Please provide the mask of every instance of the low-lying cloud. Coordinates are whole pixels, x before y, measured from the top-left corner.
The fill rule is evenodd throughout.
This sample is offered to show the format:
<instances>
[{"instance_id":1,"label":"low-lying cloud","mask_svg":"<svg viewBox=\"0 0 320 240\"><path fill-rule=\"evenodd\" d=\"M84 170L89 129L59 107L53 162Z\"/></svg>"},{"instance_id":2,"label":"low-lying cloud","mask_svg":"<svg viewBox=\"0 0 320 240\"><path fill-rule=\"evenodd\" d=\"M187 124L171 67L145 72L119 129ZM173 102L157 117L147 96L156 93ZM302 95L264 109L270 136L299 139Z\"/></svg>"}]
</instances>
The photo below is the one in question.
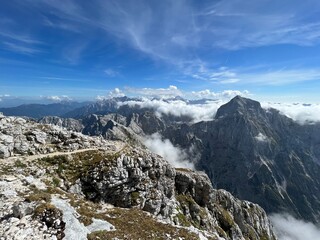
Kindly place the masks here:
<instances>
[{"instance_id":1,"label":"low-lying cloud","mask_svg":"<svg viewBox=\"0 0 320 240\"><path fill-rule=\"evenodd\" d=\"M169 139L162 139L161 135L157 133L151 135L146 137L144 140L144 144L153 152L161 156L165 159L172 165L177 168L187 168L194 169L194 164L188 160L188 156L187 151L180 149L182 148L176 147L174 146Z\"/></svg>"},{"instance_id":2,"label":"low-lying cloud","mask_svg":"<svg viewBox=\"0 0 320 240\"><path fill-rule=\"evenodd\" d=\"M257 141L262 142L268 142L269 141L268 137L263 134L260 132L255 138Z\"/></svg>"},{"instance_id":3,"label":"low-lying cloud","mask_svg":"<svg viewBox=\"0 0 320 240\"><path fill-rule=\"evenodd\" d=\"M301 124L311 124L316 122L320 122L320 104L312 104L292 103L294 104L286 103L262 103L262 107L266 108L264 109L273 108L279 110L280 112L288 117Z\"/></svg>"},{"instance_id":4,"label":"low-lying cloud","mask_svg":"<svg viewBox=\"0 0 320 240\"><path fill-rule=\"evenodd\" d=\"M214 92L208 89L198 91L186 92L181 90L175 86L170 86L167 88L126 88L122 89L116 88L110 92L108 96L98 96L97 99L102 100L114 97L127 96L140 96L141 98L123 102L118 102L119 106L126 105L133 107L148 108L154 110L157 116L170 115L178 117L187 116L191 118L193 122L208 121L213 120L216 113L219 107L227 102L234 97L238 95L245 97L251 97L250 91L226 90L219 92ZM290 103L282 103L262 102L261 104L264 109L273 108L279 110L284 115L292 119L300 124L311 124L316 122L320 122L320 104ZM197 99L195 100L183 100L185 99Z\"/></svg>"},{"instance_id":5,"label":"low-lying cloud","mask_svg":"<svg viewBox=\"0 0 320 240\"><path fill-rule=\"evenodd\" d=\"M72 98L66 95L59 96L55 95L53 96L40 96L40 98L54 102L70 101L72 100Z\"/></svg>"},{"instance_id":6,"label":"low-lying cloud","mask_svg":"<svg viewBox=\"0 0 320 240\"><path fill-rule=\"evenodd\" d=\"M120 103L120 105L128 105L132 107L148 108L154 110L157 116L161 117L163 115L172 115L178 117L187 116L193 119L193 122L208 121L213 119L218 108L225 102L221 100L213 101L207 101L202 104L190 104L187 102L179 100L170 101L161 99L144 99L141 101L128 101Z\"/></svg>"},{"instance_id":7,"label":"low-lying cloud","mask_svg":"<svg viewBox=\"0 0 320 240\"><path fill-rule=\"evenodd\" d=\"M275 232L279 240L320 240L320 226L317 226L311 223L296 219L293 217L287 214L275 214L270 216L270 218L273 224Z\"/></svg>"}]
</instances>

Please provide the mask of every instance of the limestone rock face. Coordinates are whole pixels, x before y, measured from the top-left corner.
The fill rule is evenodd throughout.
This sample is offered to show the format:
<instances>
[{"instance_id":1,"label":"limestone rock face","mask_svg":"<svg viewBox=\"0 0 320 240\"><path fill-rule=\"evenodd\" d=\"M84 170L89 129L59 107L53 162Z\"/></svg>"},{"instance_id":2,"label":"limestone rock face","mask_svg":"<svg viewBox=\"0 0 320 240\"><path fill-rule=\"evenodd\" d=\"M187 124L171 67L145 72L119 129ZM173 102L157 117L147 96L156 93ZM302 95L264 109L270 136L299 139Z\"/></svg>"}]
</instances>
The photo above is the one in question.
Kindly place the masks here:
<instances>
[{"instance_id":1,"label":"limestone rock face","mask_svg":"<svg viewBox=\"0 0 320 240\"><path fill-rule=\"evenodd\" d=\"M96 201L104 201L119 207L138 207L155 215L164 214L170 211L170 200L173 196L173 192L175 169L164 160L155 155L150 153L140 156L138 152L133 152L137 157L122 154L114 161L103 161L88 172L89 173L81 178L82 185L82 189L88 199Z\"/></svg>"},{"instance_id":2,"label":"limestone rock face","mask_svg":"<svg viewBox=\"0 0 320 240\"><path fill-rule=\"evenodd\" d=\"M72 132L56 125L46 124L39 124L32 120L28 120L17 117L7 117L2 115L0 118L0 158L5 158L16 155L32 155L50 153L56 151L73 151L78 149L94 147L100 147L106 145L106 141L99 137L89 137L77 132Z\"/></svg>"},{"instance_id":3,"label":"limestone rock face","mask_svg":"<svg viewBox=\"0 0 320 240\"><path fill-rule=\"evenodd\" d=\"M275 239L270 222L264 210L259 206L250 202L238 200L228 192L224 190L219 190L213 189L210 180L207 175L202 172L196 172L185 170L177 170L175 180L176 195L185 216L191 223L206 229L211 229L213 228L220 232L220 237L224 237L227 239Z\"/></svg>"},{"instance_id":4,"label":"limestone rock face","mask_svg":"<svg viewBox=\"0 0 320 240\"><path fill-rule=\"evenodd\" d=\"M56 125L60 127L65 128L68 130L79 132L81 132L84 127L83 126L81 122L81 121L75 119L69 118L63 118L55 116L47 116L38 120L38 123L45 124L51 124Z\"/></svg>"},{"instance_id":5,"label":"limestone rock face","mask_svg":"<svg viewBox=\"0 0 320 240\"><path fill-rule=\"evenodd\" d=\"M107 202L119 207L132 208L139 208L170 222L179 225L188 227L192 226L196 228L203 229L216 236L219 236L224 239L275 239L271 225L266 214L262 208L255 204L237 199L228 192L223 190L217 190L213 189L210 180L206 174L202 172L197 172L186 169L174 169L164 160L160 157L141 149L136 148L121 155L112 160L112 158L106 159L90 169L80 178L82 191L88 199L98 202Z\"/></svg>"}]
</instances>

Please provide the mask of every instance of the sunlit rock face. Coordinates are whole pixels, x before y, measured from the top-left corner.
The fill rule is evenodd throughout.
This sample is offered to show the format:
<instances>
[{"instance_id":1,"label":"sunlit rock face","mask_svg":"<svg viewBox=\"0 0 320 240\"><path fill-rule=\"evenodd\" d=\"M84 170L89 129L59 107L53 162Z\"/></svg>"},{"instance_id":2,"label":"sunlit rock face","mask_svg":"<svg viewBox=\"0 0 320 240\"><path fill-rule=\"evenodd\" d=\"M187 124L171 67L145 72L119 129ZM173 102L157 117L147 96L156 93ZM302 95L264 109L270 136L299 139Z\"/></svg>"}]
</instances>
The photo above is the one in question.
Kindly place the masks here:
<instances>
[{"instance_id":1,"label":"sunlit rock face","mask_svg":"<svg viewBox=\"0 0 320 240\"><path fill-rule=\"evenodd\" d=\"M210 180L205 173L182 168L175 168L160 156L150 152L138 142L131 141L125 142L92 137L72 132L60 127L14 117L1 116L1 144L9 149L8 156L3 156L0 160L0 231L5 239L23 239L28 238L36 240L45 238L52 239L97 239L97 235L100 239L121 238L125 236L131 239L150 239L154 237L161 239L225 239L229 240L264 239L271 240L276 239L269 220L264 210L256 204L238 199L225 190L217 190L213 188ZM22 153L14 146L18 142L28 143ZM140 229L134 234L131 229Z\"/></svg>"}]
</instances>

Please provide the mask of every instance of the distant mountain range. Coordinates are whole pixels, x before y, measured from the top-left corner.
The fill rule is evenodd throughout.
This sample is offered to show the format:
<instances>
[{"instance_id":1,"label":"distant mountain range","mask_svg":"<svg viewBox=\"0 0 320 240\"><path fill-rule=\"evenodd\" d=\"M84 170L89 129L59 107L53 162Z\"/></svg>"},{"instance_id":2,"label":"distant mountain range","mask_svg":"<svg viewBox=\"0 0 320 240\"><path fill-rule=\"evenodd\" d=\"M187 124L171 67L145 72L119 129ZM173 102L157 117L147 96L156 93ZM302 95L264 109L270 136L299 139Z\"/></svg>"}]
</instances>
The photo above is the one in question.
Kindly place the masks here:
<instances>
[{"instance_id":1,"label":"distant mountain range","mask_svg":"<svg viewBox=\"0 0 320 240\"><path fill-rule=\"evenodd\" d=\"M62 116L67 113L77 108L79 108L83 106L88 104L88 102L82 102L84 103L66 101L66 102L55 103L49 104L24 104L16 107L0 108L0 112L2 112L6 115L11 116L22 116L34 118L40 118L46 116Z\"/></svg>"}]
</instances>

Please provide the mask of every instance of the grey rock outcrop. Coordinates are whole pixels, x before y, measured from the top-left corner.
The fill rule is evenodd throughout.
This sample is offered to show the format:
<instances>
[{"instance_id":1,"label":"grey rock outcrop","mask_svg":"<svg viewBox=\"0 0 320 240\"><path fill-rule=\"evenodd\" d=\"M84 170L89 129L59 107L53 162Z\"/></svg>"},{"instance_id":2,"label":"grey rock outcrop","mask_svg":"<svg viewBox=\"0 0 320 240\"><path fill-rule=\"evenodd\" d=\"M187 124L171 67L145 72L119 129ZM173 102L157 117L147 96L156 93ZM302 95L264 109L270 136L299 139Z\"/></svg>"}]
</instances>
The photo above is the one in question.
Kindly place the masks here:
<instances>
[{"instance_id":1,"label":"grey rock outcrop","mask_svg":"<svg viewBox=\"0 0 320 240\"><path fill-rule=\"evenodd\" d=\"M32 120L28 120L17 117L8 117L2 116L0 119L0 158L5 158L16 155L30 155L50 153L56 151L73 151L78 149L94 147L96 148L107 145L107 142L100 137L90 137L77 132L68 131L64 128L48 124L39 124Z\"/></svg>"},{"instance_id":2,"label":"grey rock outcrop","mask_svg":"<svg viewBox=\"0 0 320 240\"><path fill-rule=\"evenodd\" d=\"M64 128L68 130L79 132L81 132L84 127L81 122L82 121L70 118L63 118L55 116L47 116L38 120L38 123L45 124L49 124L56 125L60 127Z\"/></svg>"},{"instance_id":3,"label":"grey rock outcrop","mask_svg":"<svg viewBox=\"0 0 320 240\"><path fill-rule=\"evenodd\" d=\"M99 201L110 203L116 206L128 208L139 208L173 223L187 227L192 226L209 232L225 239L275 239L271 225L266 214L262 208L255 204L234 198L231 194L225 191L213 189L210 181L206 174L202 172L196 172L186 169L174 169L164 160L160 157L140 149L134 149L114 158L107 157L84 173L80 179L82 191L88 199L99 202Z\"/></svg>"},{"instance_id":4,"label":"grey rock outcrop","mask_svg":"<svg viewBox=\"0 0 320 240\"><path fill-rule=\"evenodd\" d=\"M170 200L174 194L173 190L175 169L164 160L153 154L146 153L142 156L133 157L124 154L120 156L114 161L102 161L81 178L82 189L88 199L95 201L104 201L119 207L137 207L156 215L168 215L170 204ZM132 153L138 155L138 151Z\"/></svg>"}]
</instances>

